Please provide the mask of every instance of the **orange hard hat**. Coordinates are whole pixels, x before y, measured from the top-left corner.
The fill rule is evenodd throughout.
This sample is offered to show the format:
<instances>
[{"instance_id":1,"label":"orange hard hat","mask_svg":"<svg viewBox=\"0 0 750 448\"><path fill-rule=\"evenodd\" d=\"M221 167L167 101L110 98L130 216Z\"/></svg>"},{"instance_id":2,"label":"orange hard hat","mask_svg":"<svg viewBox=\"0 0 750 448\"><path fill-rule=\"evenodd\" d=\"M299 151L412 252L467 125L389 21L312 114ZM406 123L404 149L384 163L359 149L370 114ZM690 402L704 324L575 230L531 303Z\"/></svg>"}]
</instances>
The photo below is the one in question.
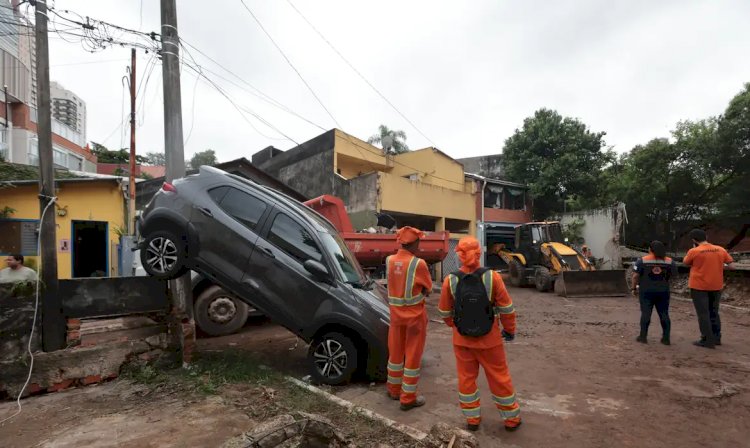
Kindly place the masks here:
<instances>
[{"instance_id":1,"label":"orange hard hat","mask_svg":"<svg viewBox=\"0 0 750 448\"><path fill-rule=\"evenodd\" d=\"M406 226L399 229L396 234L397 238L397 242L402 245L410 244L424 237L424 233L420 230L416 228L408 226Z\"/></svg>"}]
</instances>

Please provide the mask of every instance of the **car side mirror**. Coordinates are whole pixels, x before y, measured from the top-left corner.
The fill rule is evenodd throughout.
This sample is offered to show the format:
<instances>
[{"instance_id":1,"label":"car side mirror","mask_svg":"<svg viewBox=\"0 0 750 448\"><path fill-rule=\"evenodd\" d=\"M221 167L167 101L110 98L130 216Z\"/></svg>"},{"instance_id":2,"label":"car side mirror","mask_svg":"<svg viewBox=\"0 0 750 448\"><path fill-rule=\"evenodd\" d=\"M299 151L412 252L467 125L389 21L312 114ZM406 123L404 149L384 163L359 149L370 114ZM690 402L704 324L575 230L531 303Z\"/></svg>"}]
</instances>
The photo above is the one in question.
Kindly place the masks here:
<instances>
[{"instance_id":1,"label":"car side mirror","mask_svg":"<svg viewBox=\"0 0 750 448\"><path fill-rule=\"evenodd\" d=\"M321 263L314 260L306 260L303 265L306 270L310 273L318 280L323 282L330 283L331 281L331 277L326 267Z\"/></svg>"}]
</instances>

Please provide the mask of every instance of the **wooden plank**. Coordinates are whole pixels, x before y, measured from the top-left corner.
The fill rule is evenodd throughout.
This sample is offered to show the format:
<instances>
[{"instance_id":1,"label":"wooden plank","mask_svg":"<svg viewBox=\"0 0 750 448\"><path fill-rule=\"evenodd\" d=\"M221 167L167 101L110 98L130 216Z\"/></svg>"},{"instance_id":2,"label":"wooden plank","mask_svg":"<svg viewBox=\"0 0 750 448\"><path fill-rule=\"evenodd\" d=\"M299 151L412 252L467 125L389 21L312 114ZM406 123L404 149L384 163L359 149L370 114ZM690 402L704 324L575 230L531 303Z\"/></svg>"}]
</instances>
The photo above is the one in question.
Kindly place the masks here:
<instances>
[{"instance_id":1,"label":"wooden plank","mask_svg":"<svg viewBox=\"0 0 750 448\"><path fill-rule=\"evenodd\" d=\"M60 293L62 298L63 312L66 318L82 318L116 316L138 313L163 312L168 312L170 306L167 290L167 283L150 277L124 277L120 278L85 278L60 281Z\"/></svg>"}]
</instances>

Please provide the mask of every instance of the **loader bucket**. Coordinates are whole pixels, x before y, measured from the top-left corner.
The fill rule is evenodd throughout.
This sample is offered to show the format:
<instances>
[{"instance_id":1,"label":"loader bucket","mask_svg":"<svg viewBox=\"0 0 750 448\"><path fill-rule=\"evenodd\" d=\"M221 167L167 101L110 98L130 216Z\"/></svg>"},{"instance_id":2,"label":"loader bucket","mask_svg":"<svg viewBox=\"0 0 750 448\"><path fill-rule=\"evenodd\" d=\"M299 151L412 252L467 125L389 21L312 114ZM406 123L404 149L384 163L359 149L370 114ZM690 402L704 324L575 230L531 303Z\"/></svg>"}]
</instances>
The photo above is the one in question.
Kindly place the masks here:
<instances>
[{"instance_id":1,"label":"loader bucket","mask_svg":"<svg viewBox=\"0 0 750 448\"><path fill-rule=\"evenodd\" d=\"M599 270L597 271L564 271L559 274L555 282L554 289L555 293L564 297L604 297L625 296L629 293L625 275L626 270Z\"/></svg>"}]
</instances>

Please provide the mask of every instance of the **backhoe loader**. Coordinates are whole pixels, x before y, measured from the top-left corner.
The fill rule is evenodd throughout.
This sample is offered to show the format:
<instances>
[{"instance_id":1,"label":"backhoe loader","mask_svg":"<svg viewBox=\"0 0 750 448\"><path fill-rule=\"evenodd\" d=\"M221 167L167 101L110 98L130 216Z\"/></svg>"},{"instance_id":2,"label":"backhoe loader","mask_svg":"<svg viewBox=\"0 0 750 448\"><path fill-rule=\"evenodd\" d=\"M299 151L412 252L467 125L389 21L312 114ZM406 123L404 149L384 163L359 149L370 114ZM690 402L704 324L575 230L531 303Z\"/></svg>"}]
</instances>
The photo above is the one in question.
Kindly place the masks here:
<instances>
[{"instance_id":1,"label":"backhoe loader","mask_svg":"<svg viewBox=\"0 0 750 448\"><path fill-rule=\"evenodd\" d=\"M568 245L567 239L563 237L562 230L559 222L532 222L516 226L515 245L515 252L503 248L498 254L508 264L511 283L515 286L534 285L538 291L545 292L553 290L560 296L571 297L626 296L628 291L624 270L596 270L593 264L581 253Z\"/></svg>"}]
</instances>

